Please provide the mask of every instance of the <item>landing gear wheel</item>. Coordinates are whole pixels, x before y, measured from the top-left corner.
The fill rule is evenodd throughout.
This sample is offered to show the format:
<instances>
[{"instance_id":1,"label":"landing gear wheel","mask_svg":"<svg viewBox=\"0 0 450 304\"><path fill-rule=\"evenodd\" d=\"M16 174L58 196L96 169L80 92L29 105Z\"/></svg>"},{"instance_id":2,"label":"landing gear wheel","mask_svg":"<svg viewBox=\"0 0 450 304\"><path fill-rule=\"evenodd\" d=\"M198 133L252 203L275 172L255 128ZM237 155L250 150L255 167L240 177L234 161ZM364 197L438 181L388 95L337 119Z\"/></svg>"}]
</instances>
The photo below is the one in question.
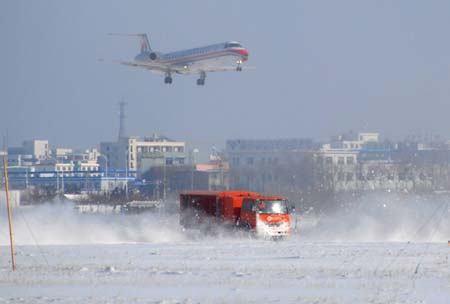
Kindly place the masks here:
<instances>
[{"instance_id":1,"label":"landing gear wheel","mask_svg":"<svg viewBox=\"0 0 450 304\"><path fill-rule=\"evenodd\" d=\"M242 66L238 65L240 66L237 66L236 71L241 72L242 70Z\"/></svg>"},{"instance_id":2,"label":"landing gear wheel","mask_svg":"<svg viewBox=\"0 0 450 304\"><path fill-rule=\"evenodd\" d=\"M203 70L200 74L200 78L197 81L197 85L201 85L203 86L205 84L206 74Z\"/></svg>"},{"instance_id":3,"label":"landing gear wheel","mask_svg":"<svg viewBox=\"0 0 450 304\"><path fill-rule=\"evenodd\" d=\"M164 83L167 84L171 84L172 82L172 77L168 76L166 76L164 80Z\"/></svg>"}]
</instances>

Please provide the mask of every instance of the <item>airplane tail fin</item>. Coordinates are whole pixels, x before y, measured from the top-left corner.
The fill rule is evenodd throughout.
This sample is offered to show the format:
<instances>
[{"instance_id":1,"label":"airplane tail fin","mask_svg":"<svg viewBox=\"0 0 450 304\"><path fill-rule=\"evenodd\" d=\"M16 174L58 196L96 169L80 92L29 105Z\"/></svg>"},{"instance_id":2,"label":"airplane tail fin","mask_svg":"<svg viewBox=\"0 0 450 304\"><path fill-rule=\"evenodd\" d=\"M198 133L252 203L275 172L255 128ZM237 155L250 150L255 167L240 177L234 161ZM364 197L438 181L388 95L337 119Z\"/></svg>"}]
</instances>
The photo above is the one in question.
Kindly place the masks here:
<instances>
[{"instance_id":1,"label":"airplane tail fin","mask_svg":"<svg viewBox=\"0 0 450 304\"><path fill-rule=\"evenodd\" d=\"M119 36L127 36L138 37L140 42L140 49L141 53L152 52L147 35L148 34L143 33L139 34L127 34L115 33L111 33L108 35Z\"/></svg>"},{"instance_id":2,"label":"airplane tail fin","mask_svg":"<svg viewBox=\"0 0 450 304\"><path fill-rule=\"evenodd\" d=\"M147 52L151 52L152 51L148 40L147 34L138 34L138 36L140 40L140 45L141 53Z\"/></svg>"}]
</instances>

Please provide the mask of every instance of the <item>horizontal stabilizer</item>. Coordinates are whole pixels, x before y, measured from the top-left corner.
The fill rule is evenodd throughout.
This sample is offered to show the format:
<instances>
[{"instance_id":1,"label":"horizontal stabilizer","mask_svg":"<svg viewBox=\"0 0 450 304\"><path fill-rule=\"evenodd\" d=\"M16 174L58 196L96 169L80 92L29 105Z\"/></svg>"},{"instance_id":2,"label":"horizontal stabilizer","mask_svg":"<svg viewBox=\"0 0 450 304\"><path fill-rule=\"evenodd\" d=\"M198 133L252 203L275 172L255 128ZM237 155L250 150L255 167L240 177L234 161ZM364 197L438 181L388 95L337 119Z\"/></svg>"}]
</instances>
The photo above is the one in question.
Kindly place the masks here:
<instances>
[{"instance_id":1,"label":"horizontal stabilizer","mask_svg":"<svg viewBox=\"0 0 450 304\"><path fill-rule=\"evenodd\" d=\"M147 35L148 34L143 33L139 34L135 34L119 33L109 33L109 35L114 36L122 36L135 37L139 38L140 42L140 49L141 53L152 52Z\"/></svg>"}]
</instances>

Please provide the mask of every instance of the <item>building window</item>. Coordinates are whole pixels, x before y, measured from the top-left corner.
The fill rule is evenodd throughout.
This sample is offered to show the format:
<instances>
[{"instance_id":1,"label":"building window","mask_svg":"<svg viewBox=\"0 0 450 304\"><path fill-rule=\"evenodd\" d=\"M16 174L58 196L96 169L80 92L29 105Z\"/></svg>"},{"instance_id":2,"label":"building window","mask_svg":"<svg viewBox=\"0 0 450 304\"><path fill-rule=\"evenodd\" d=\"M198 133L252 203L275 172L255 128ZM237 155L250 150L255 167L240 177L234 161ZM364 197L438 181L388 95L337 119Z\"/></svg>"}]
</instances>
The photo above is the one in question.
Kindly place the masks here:
<instances>
[{"instance_id":1,"label":"building window","mask_svg":"<svg viewBox=\"0 0 450 304\"><path fill-rule=\"evenodd\" d=\"M333 162L333 158L329 156L325 158L325 160L326 164L332 164Z\"/></svg>"},{"instance_id":2,"label":"building window","mask_svg":"<svg viewBox=\"0 0 450 304\"><path fill-rule=\"evenodd\" d=\"M346 164L345 163L345 158L343 157L338 157L338 162L336 162L340 165Z\"/></svg>"},{"instance_id":3,"label":"building window","mask_svg":"<svg viewBox=\"0 0 450 304\"><path fill-rule=\"evenodd\" d=\"M348 171L346 178L347 181L352 181L354 177L353 173L349 172Z\"/></svg>"},{"instance_id":4,"label":"building window","mask_svg":"<svg viewBox=\"0 0 450 304\"><path fill-rule=\"evenodd\" d=\"M247 165L253 165L254 163L254 158L252 157L247 157Z\"/></svg>"},{"instance_id":5,"label":"building window","mask_svg":"<svg viewBox=\"0 0 450 304\"><path fill-rule=\"evenodd\" d=\"M353 156L349 156L348 158L347 156L347 164L354 164L354 157Z\"/></svg>"}]
</instances>

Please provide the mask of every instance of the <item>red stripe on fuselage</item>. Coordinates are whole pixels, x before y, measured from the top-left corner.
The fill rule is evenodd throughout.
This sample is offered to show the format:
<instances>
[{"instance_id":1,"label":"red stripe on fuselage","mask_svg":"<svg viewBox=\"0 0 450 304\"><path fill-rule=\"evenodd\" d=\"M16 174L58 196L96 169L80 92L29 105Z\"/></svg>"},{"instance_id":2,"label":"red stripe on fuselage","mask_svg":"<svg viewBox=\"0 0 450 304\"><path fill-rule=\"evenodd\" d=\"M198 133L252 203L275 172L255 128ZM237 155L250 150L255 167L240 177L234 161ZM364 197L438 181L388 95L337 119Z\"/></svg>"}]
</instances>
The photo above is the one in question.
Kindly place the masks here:
<instances>
[{"instance_id":1,"label":"red stripe on fuselage","mask_svg":"<svg viewBox=\"0 0 450 304\"><path fill-rule=\"evenodd\" d=\"M233 53L241 56L244 57L244 60L247 60L248 55L248 51L245 49L230 49L226 50L223 50L210 52L208 53L193 55L175 58L170 60L160 61L160 63L165 64L173 64L180 63L195 59L199 59L203 57L207 57L213 55L217 55L229 53L230 53L231 56Z\"/></svg>"}]
</instances>

